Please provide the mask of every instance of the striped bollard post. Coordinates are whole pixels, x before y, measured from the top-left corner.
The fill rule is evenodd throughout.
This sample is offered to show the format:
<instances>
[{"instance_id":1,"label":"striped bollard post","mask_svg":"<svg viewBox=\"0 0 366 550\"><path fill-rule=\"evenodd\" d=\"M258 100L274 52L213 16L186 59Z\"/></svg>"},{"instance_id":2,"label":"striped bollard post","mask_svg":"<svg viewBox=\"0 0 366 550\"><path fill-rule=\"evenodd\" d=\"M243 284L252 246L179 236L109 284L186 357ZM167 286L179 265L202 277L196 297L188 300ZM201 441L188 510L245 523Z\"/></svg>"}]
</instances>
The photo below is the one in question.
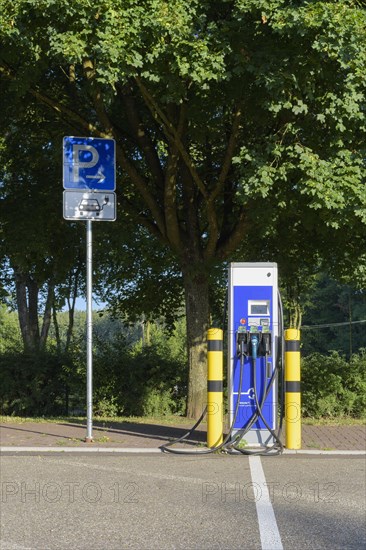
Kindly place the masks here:
<instances>
[{"instance_id":1,"label":"striped bollard post","mask_svg":"<svg viewBox=\"0 0 366 550\"><path fill-rule=\"evenodd\" d=\"M300 331L296 329L289 329L285 331L285 426L286 448L294 450L301 449L301 393L300 382L301 378L300 371Z\"/></svg>"},{"instance_id":2,"label":"striped bollard post","mask_svg":"<svg viewBox=\"0 0 366 550\"><path fill-rule=\"evenodd\" d=\"M222 329L210 328L207 334L207 361L208 365L207 386L207 447L214 448L221 444L223 440L223 333Z\"/></svg>"}]
</instances>

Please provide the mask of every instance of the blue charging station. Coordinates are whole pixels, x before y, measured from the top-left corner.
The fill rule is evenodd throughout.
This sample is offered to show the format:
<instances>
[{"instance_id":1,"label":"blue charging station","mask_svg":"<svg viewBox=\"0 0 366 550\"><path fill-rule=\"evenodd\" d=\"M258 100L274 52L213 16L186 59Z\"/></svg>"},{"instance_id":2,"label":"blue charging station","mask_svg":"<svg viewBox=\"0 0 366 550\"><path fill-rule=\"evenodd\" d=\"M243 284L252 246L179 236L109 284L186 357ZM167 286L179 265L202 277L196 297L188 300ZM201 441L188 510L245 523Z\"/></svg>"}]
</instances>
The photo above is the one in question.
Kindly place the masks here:
<instances>
[{"instance_id":1,"label":"blue charging station","mask_svg":"<svg viewBox=\"0 0 366 550\"><path fill-rule=\"evenodd\" d=\"M277 263L231 263L229 267L228 320L228 395L230 426L233 422L232 439L244 433L243 439L251 446L268 446L275 442L270 430L277 430L278 384L276 366L279 338L278 285Z\"/></svg>"}]
</instances>

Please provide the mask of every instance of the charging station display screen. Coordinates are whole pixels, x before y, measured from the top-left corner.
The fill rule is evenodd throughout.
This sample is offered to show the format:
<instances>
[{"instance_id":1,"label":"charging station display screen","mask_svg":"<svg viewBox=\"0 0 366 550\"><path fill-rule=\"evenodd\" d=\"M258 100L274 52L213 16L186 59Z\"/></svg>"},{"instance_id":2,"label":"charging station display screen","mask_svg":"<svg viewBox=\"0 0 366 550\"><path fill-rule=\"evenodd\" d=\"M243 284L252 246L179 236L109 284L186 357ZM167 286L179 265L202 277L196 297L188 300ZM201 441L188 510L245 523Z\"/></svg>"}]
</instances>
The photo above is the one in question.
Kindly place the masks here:
<instances>
[{"instance_id":1,"label":"charging station display screen","mask_svg":"<svg viewBox=\"0 0 366 550\"><path fill-rule=\"evenodd\" d=\"M269 307L269 303L268 301L258 302L249 301L249 314L252 315L268 315L270 314Z\"/></svg>"},{"instance_id":2,"label":"charging station display screen","mask_svg":"<svg viewBox=\"0 0 366 550\"><path fill-rule=\"evenodd\" d=\"M253 305L251 308L250 314L253 315L260 315L267 314L267 306L259 305Z\"/></svg>"}]
</instances>

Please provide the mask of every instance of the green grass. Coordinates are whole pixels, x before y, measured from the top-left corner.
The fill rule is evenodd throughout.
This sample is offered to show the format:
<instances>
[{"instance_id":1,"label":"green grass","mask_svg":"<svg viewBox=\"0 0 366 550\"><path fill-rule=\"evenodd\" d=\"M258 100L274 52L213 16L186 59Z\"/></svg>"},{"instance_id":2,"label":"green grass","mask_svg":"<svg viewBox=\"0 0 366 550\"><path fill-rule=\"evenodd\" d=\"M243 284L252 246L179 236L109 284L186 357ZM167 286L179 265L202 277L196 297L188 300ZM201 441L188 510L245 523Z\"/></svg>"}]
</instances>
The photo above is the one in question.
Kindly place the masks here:
<instances>
[{"instance_id":1,"label":"green grass","mask_svg":"<svg viewBox=\"0 0 366 550\"><path fill-rule=\"evenodd\" d=\"M310 441L306 446L307 448L312 449L316 449L324 451L329 451L334 450L333 448L329 447L323 447L319 444L314 442L315 441Z\"/></svg>"},{"instance_id":2,"label":"green grass","mask_svg":"<svg viewBox=\"0 0 366 550\"><path fill-rule=\"evenodd\" d=\"M166 415L168 416L146 417L139 417L135 416L125 417L124 416L118 417L93 417L93 420L98 423L129 423L148 424L171 425L179 425L190 426L194 421L185 417L174 415ZM86 417L81 416L63 417L24 417L0 415L0 423L25 423L29 422L36 423L73 423L78 424L85 421Z\"/></svg>"},{"instance_id":3,"label":"green grass","mask_svg":"<svg viewBox=\"0 0 366 550\"><path fill-rule=\"evenodd\" d=\"M345 417L334 417L316 418L312 418L306 417L301 420L304 425L314 425L341 426L364 425L366 425L366 418L357 418L349 417L343 416Z\"/></svg>"},{"instance_id":4,"label":"green grass","mask_svg":"<svg viewBox=\"0 0 366 550\"><path fill-rule=\"evenodd\" d=\"M168 416L145 417L136 417L138 416L128 417L123 416L117 417L93 417L93 420L98 423L126 423L149 424L185 426L190 427L194 424L194 420L184 417L176 415L166 415ZM0 423L17 423L17 424L30 422L35 423L73 423L77 424L85 422L86 418L81 416L75 417L24 417L0 415ZM306 417L301 420L304 425L327 425L331 426L356 425L366 425L366 418L355 418L343 416L335 418L312 418Z\"/></svg>"}]
</instances>

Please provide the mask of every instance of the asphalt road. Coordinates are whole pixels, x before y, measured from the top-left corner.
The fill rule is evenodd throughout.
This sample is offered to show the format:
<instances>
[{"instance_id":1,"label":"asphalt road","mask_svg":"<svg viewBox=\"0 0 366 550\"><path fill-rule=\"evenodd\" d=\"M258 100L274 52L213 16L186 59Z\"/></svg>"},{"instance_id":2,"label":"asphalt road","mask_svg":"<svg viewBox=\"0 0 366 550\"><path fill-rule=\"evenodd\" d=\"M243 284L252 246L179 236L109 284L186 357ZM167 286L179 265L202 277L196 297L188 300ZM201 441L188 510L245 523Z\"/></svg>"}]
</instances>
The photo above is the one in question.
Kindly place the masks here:
<instances>
[{"instance_id":1,"label":"asphalt road","mask_svg":"<svg viewBox=\"0 0 366 550\"><path fill-rule=\"evenodd\" d=\"M284 549L288 550L323 549L362 550L366 548L365 511L365 457L310 456L252 457L215 455L202 457L162 455L75 455L58 453L50 455L1 455L1 550L118 549L239 549L258 550Z\"/></svg>"}]
</instances>

